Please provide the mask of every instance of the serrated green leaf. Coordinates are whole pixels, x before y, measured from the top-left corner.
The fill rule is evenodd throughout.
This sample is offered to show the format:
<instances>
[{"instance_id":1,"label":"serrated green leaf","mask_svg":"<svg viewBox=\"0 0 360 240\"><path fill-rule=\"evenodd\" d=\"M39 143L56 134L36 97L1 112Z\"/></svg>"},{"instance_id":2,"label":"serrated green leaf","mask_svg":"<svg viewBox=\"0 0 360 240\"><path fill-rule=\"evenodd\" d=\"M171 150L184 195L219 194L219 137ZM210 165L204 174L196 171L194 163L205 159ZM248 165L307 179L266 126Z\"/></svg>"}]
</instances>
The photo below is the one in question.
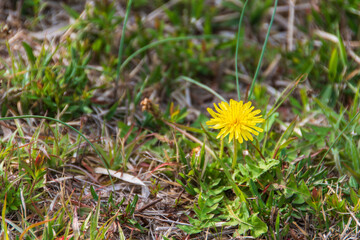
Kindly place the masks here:
<instances>
[{"instance_id":1,"label":"serrated green leaf","mask_svg":"<svg viewBox=\"0 0 360 240\"><path fill-rule=\"evenodd\" d=\"M250 219L250 222L253 227L251 230L252 234L252 236L256 237L260 237L261 235L266 233L268 229L266 224L256 215L258 214L253 214Z\"/></svg>"},{"instance_id":2,"label":"serrated green leaf","mask_svg":"<svg viewBox=\"0 0 360 240\"><path fill-rule=\"evenodd\" d=\"M189 234L194 234L199 233L203 230L192 226L182 225L177 225L177 229L178 228Z\"/></svg>"}]
</instances>

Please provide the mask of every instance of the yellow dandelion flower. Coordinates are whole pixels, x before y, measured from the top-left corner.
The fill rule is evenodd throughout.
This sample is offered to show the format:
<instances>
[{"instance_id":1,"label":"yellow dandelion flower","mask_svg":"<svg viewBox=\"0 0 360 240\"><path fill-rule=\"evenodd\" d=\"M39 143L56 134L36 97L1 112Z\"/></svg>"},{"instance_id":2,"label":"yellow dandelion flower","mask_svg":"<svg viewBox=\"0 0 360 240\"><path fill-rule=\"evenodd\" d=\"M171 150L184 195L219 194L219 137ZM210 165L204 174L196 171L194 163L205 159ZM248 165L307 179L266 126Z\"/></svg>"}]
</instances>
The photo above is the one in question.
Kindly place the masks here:
<instances>
[{"instance_id":1,"label":"yellow dandelion flower","mask_svg":"<svg viewBox=\"0 0 360 240\"><path fill-rule=\"evenodd\" d=\"M222 139L229 135L229 143L233 139L237 139L241 143L248 140L253 141L253 138L251 134L257 135L264 130L255 124L265 122L261 115L257 115L262 111L258 110L253 111L254 107L250 101L244 104L243 101L238 102L232 99L231 99L229 105L227 102L223 102L219 103L219 108L214 102L214 106L217 113L212 110L211 108L207 108L208 111L213 118L206 122L207 125L212 125L211 128L218 129L222 129L216 137Z\"/></svg>"}]
</instances>

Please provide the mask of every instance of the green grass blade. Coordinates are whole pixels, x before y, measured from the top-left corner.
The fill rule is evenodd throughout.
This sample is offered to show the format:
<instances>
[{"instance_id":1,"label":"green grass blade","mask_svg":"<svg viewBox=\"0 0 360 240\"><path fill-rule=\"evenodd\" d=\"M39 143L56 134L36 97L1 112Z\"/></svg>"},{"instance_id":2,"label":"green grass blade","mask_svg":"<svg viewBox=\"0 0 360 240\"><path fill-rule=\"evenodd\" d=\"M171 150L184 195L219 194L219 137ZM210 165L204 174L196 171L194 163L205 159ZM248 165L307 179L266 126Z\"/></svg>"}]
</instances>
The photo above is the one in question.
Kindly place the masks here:
<instances>
[{"instance_id":1,"label":"green grass blade","mask_svg":"<svg viewBox=\"0 0 360 240\"><path fill-rule=\"evenodd\" d=\"M276 111L289 96L295 89L301 80L302 79L303 79L305 75L302 75L295 80L293 85L290 85L284 90L276 101L275 103L266 116L265 119L266 121L273 113L277 112Z\"/></svg>"},{"instance_id":2,"label":"green grass blade","mask_svg":"<svg viewBox=\"0 0 360 240\"><path fill-rule=\"evenodd\" d=\"M119 49L118 54L118 58L116 76L116 83L118 83L120 76L121 69L120 69L123 50L125 37L125 32L128 19L129 14L130 12L132 1L133 0L129 0L127 5L126 10L125 16L123 24L122 32Z\"/></svg>"},{"instance_id":3,"label":"green grass blade","mask_svg":"<svg viewBox=\"0 0 360 240\"><path fill-rule=\"evenodd\" d=\"M235 59L235 67L236 79L236 83L238 98L239 102L241 100L240 91L239 83L238 68L238 53L240 41L240 34L242 22L248 0L246 0L243 7L240 17L238 25L237 40L236 48Z\"/></svg>"},{"instance_id":4,"label":"green grass blade","mask_svg":"<svg viewBox=\"0 0 360 240\"><path fill-rule=\"evenodd\" d=\"M93 216L91 220L90 227L90 240L95 240L98 233L97 227L98 227L99 218L100 212L100 198L97 203L97 205Z\"/></svg>"},{"instance_id":5,"label":"green grass blade","mask_svg":"<svg viewBox=\"0 0 360 240\"><path fill-rule=\"evenodd\" d=\"M265 40L263 45L262 50L257 67L256 71L253 78L251 86L249 91L248 100L252 100L251 99L252 94L256 79L257 79L258 73L259 73L262 61L266 47L270 32L273 22L277 7L278 1L279 0L275 0L274 7L274 8L271 19L269 25Z\"/></svg>"},{"instance_id":6,"label":"green grass blade","mask_svg":"<svg viewBox=\"0 0 360 240\"><path fill-rule=\"evenodd\" d=\"M275 146L272 155L275 160L280 148L284 141L289 140L290 137L295 127L296 120L296 116L287 128L280 137Z\"/></svg>"},{"instance_id":7,"label":"green grass blade","mask_svg":"<svg viewBox=\"0 0 360 240\"><path fill-rule=\"evenodd\" d=\"M180 76L180 77L175 80L182 80L180 79L187 81L196 85L211 93L222 101L227 102L222 96L209 87L191 78L184 76Z\"/></svg>"},{"instance_id":8,"label":"green grass blade","mask_svg":"<svg viewBox=\"0 0 360 240\"><path fill-rule=\"evenodd\" d=\"M275 226L276 236L276 240L280 240L280 230L279 232L280 228L280 213L278 213L276 220Z\"/></svg>"},{"instance_id":9,"label":"green grass blade","mask_svg":"<svg viewBox=\"0 0 360 240\"><path fill-rule=\"evenodd\" d=\"M126 238L122 229L121 225L119 223L118 227L119 235L119 240L126 240Z\"/></svg>"}]
</instances>

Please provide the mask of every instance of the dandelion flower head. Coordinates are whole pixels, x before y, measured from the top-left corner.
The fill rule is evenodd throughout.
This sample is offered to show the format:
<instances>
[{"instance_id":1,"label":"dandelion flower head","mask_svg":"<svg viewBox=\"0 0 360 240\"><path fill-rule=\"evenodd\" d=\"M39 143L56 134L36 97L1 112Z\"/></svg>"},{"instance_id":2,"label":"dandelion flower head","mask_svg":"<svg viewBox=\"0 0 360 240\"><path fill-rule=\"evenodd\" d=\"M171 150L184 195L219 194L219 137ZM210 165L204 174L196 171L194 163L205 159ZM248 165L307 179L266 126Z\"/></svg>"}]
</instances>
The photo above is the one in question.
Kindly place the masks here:
<instances>
[{"instance_id":1,"label":"dandelion flower head","mask_svg":"<svg viewBox=\"0 0 360 240\"><path fill-rule=\"evenodd\" d=\"M211 126L211 128L217 129L221 129L217 137L222 139L229 135L229 141L237 139L241 143L248 140L253 141L253 138L251 134L257 135L264 130L255 124L265 122L261 115L257 115L262 111L258 110L253 111L254 107L250 101L244 104L243 101L238 102L232 99L231 99L229 104L226 102L220 102L218 107L214 102L214 105L216 112L210 108L207 108L208 111L213 118L206 122L206 124Z\"/></svg>"}]
</instances>

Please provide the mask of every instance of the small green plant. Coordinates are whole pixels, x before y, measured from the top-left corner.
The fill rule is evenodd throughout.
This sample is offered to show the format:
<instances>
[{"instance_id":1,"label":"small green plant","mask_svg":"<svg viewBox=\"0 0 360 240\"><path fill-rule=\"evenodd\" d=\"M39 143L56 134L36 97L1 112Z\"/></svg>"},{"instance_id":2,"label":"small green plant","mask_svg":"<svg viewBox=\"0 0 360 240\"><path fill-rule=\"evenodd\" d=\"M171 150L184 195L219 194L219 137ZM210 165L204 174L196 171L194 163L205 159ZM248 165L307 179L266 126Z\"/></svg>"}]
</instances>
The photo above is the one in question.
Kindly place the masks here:
<instances>
[{"instance_id":1,"label":"small green plant","mask_svg":"<svg viewBox=\"0 0 360 240\"><path fill-rule=\"evenodd\" d=\"M54 116L60 111L66 110L62 118L67 119L76 117L83 113L89 113L92 111L90 108L92 92L88 85L89 81L85 69L90 59L90 56L81 56L73 47L69 47L70 55L66 57L72 60L68 66L62 66L58 64L53 64L53 57L58 50L58 48L51 52L43 47L38 56L35 56L32 49L27 43L23 42L23 46L26 52L29 65L26 66L25 60L19 56L17 60L13 55L13 67L9 68L7 76L9 80L9 84L1 85L6 96L3 100L2 112L5 113L8 108L15 102L20 101L23 113L35 112L42 113L46 112L50 116ZM18 94L13 94L13 92L18 92Z\"/></svg>"},{"instance_id":2,"label":"small green plant","mask_svg":"<svg viewBox=\"0 0 360 240\"><path fill-rule=\"evenodd\" d=\"M158 184L156 179L152 179L151 181L152 185L150 188L150 192L153 197L156 197L159 192L160 191L164 189L160 184L159 182Z\"/></svg>"},{"instance_id":3,"label":"small green plant","mask_svg":"<svg viewBox=\"0 0 360 240\"><path fill-rule=\"evenodd\" d=\"M193 217L188 216L189 222L193 226L178 225L179 228L185 231L190 234L200 233L203 229L216 227L215 223L221 221L218 217L220 213L219 208L220 203L224 197L224 192L226 187L222 186L218 186L221 180L222 179L217 179L212 182L213 183L209 186L205 184L201 184L201 189L194 189L198 195L199 193L198 198L196 203L194 203L193 210L195 214L196 218L191 218Z\"/></svg>"},{"instance_id":4,"label":"small green plant","mask_svg":"<svg viewBox=\"0 0 360 240\"><path fill-rule=\"evenodd\" d=\"M0 183L2 187L0 191L0 203L4 205L6 200L6 213L10 212L19 211L19 210L32 202L38 201L43 192L42 190L44 186L44 175L46 174L46 170L43 166L44 162L44 158L42 154L37 155L36 159L33 159L34 154L30 154L30 162L29 159L29 154L25 154L23 147L12 146L12 148L19 149L16 151L2 151L0 155L4 158L12 159L13 154L17 153L18 163L21 170L16 179L11 179L13 178L10 173L13 171L10 166L10 162L3 161L0 167ZM14 139L14 134L11 139ZM25 192L24 189L28 189Z\"/></svg>"},{"instance_id":5,"label":"small green plant","mask_svg":"<svg viewBox=\"0 0 360 240\"><path fill-rule=\"evenodd\" d=\"M64 5L65 10L75 19L77 19L73 26L77 31L77 41L80 42L82 54L87 54L92 51L92 58L98 61L110 63L114 64L116 56L112 53L116 52L114 47L115 31L123 19L116 14L116 9L114 1L105 1L97 0L93 2L94 6L88 3L85 8L86 14L86 18L81 19L79 14L66 5Z\"/></svg>"}]
</instances>

